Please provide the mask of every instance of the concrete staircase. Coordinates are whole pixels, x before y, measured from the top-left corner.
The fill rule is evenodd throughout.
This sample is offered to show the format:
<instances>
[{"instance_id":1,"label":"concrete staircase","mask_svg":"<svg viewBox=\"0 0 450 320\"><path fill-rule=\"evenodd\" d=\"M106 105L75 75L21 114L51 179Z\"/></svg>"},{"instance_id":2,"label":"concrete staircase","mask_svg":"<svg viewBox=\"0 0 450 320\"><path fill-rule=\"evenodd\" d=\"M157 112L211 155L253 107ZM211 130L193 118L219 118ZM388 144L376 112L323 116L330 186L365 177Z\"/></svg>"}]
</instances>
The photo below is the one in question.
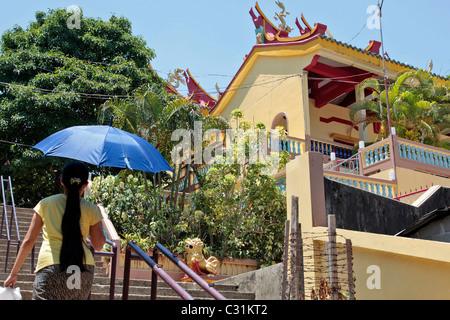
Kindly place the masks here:
<instances>
[{"instance_id":1,"label":"concrete staircase","mask_svg":"<svg viewBox=\"0 0 450 320\"><path fill-rule=\"evenodd\" d=\"M95 258L96 264L94 278L94 282L91 293L91 300L109 300L110 279L107 275L102 263L101 257L97 256ZM27 258L20 271L16 287L20 287L23 300L31 300L33 287L33 283L35 276L31 272L31 253ZM5 273L5 263L7 242L6 238L0 237L0 286L3 286L3 282L7 277L14 263L16 257L17 249L17 245L11 245L7 267L7 273ZM130 279L129 300L150 300L151 280L144 280ZM218 284L213 287L229 300L254 300L255 294L251 292L237 292L238 286L230 284ZM16 208L21 240L23 241L31 221L34 211L30 209ZM213 298L199 286L195 283L180 282L180 285L196 300L212 300ZM157 300L177 300L182 299L163 281L158 281ZM122 295L123 283L122 279L116 279L115 300L122 300ZM37 258L42 241L42 235L40 235L36 243L35 256L35 266L37 262ZM13 233L12 240L16 242L15 229L13 227ZM8 216L10 216L10 209L8 209ZM5 233L4 227L3 233Z\"/></svg>"}]
</instances>

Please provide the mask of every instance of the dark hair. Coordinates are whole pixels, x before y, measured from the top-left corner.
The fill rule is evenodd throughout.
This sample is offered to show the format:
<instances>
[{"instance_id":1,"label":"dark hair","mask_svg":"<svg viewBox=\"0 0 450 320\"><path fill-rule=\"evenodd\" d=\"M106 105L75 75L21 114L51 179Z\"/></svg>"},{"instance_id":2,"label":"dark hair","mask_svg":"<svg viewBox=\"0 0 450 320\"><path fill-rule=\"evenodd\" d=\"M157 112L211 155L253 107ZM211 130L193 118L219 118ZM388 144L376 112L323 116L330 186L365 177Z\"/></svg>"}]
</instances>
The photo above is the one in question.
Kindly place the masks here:
<instances>
[{"instance_id":1,"label":"dark hair","mask_svg":"<svg viewBox=\"0 0 450 320\"><path fill-rule=\"evenodd\" d=\"M61 179L63 184L68 190L66 205L61 227L63 237L60 255L60 268L64 271L71 265L76 265L80 267L81 271L85 270L84 265L85 255L83 245L83 238L80 226L80 220L81 214L79 189L88 181L89 169L85 164L78 162L70 162L63 168Z\"/></svg>"}]
</instances>

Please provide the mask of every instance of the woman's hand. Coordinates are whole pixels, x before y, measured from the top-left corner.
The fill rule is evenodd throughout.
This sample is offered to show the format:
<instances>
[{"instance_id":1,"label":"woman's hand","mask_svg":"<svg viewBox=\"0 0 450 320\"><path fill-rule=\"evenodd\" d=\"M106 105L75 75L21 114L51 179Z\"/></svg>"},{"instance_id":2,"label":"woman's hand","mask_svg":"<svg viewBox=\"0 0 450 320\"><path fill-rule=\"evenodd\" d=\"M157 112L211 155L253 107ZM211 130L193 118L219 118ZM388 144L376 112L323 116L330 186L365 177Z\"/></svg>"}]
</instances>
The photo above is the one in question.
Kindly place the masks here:
<instances>
[{"instance_id":1,"label":"woman's hand","mask_svg":"<svg viewBox=\"0 0 450 320\"><path fill-rule=\"evenodd\" d=\"M14 265L11 270L10 274L4 283L4 287L8 287L14 288L17 281L17 276L20 269L26 258L31 251L39 235L39 233L43 225L43 222L39 214L35 213L33 216L30 226L24 240L21 245L15 261Z\"/></svg>"},{"instance_id":2,"label":"woman's hand","mask_svg":"<svg viewBox=\"0 0 450 320\"><path fill-rule=\"evenodd\" d=\"M4 287L9 287L14 288L15 285L17 281L17 274L15 274L11 273L8 277L4 282L3 288Z\"/></svg>"}]
</instances>

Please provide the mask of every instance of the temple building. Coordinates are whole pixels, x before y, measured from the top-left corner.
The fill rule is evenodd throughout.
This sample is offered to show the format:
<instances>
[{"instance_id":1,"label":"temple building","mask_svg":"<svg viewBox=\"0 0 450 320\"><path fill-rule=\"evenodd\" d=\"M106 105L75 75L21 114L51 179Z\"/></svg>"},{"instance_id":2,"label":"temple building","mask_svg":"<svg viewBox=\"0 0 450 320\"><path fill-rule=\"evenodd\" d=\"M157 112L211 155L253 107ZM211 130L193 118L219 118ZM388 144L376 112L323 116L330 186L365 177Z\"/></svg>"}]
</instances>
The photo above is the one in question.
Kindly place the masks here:
<instances>
[{"instance_id":1,"label":"temple building","mask_svg":"<svg viewBox=\"0 0 450 320\"><path fill-rule=\"evenodd\" d=\"M450 151L400 138L393 132L388 138L375 143L381 129L380 123L372 123L368 126L354 125L349 115L350 107L361 100L373 98L374 88L361 89L361 82L369 78L384 80L383 62L389 83L404 71L414 71L418 68L397 61L380 52L381 42L374 40L369 41L366 48L358 48L334 39L327 25L317 23L310 25L303 15L294 22L301 36L289 36L293 29L287 26L282 14L278 15L280 24L275 27L257 4L249 12L255 27L255 43L226 89L215 98L205 92L188 71L181 72L188 87L190 99L202 105L210 115L230 118L232 110L240 109L246 119L263 122L267 128L284 127L288 137L280 142L280 148L289 152L292 157L285 170L275 174L276 183L287 196L288 208L287 220L292 220L292 197L297 197L299 202L298 220L304 232L321 233L328 227L329 216L334 214L338 230L353 243L357 299L417 299L426 291L427 298L448 299L450 282L450 218L448 212L450 188ZM370 266L379 266L384 278L382 290L366 285ZM432 74L438 83L445 84L450 80ZM311 276L319 282L320 275L316 274ZM370 116L362 111L360 117ZM168 86L168 90L177 91L172 87ZM321 247L319 240L314 245ZM414 279L414 288L410 279Z\"/></svg>"}]
</instances>

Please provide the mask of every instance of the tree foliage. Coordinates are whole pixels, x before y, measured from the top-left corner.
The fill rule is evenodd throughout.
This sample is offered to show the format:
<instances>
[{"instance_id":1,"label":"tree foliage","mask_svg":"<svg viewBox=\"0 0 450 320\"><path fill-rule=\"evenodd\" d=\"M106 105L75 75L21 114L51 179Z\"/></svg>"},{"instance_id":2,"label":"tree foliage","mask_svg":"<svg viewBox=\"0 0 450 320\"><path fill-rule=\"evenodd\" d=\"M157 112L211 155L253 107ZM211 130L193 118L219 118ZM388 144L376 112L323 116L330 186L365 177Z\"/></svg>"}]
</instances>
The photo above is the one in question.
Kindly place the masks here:
<instances>
[{"instance_id":1,"label":"tree foliage","mask_svg":"<svg viewBox=\"0 0 450 320\"><path fill-rule=\"evenodd\" d=\"M259 157L253 161L249 160L251 148L251 134L266 129L261 123L254 124L244 119L242 113L238 110L232 114L236 122L237 128L242 130L242 134L245 138L243 143L238 142L242 137L237 136L233 142L234 146L225 151L233 153L233 161L227 161L224 156L216 156L213 163L203 178L203 184L201 189L191 195L194 211L188 216L192 218L187 221L186 230L194 231L194 235L199 237L209 244L211 252L220 257L251 258L270 264L281 260L283 249L284 224L286 217L286 197L275 184L272 168L274 159L278 158L276 170L282 170L289 159L289 155L285 151L267 158ZM243 150L247 160L243 163L239 163L237 154Z\"/></svg>"},{"instance_id":2,"label":"tree foliage","mask_svg":"<svg viewBox=\"0 0 450 320\"><path fill-rule=\"evenodd\" d=\"M16 192L16 201L19 205L30 206L43 196L57 189L55 178L64 161L60 159L48 159L36 162L39 152L29 150L30 147L48 136L64 128L76 125L97 124L97 116L100 106L111 97L127 97L143 84L159 84L163 82L147 65L155 56L154 51L148 48L142 37L133 35L130 20L112 15L108 21L87 17L80 13L80 28L68 29L67 22L71 14L62 9L57 9L46 12L36 12L34 20L25 28L16 26L4 32L1 38L0 73L0 140L1 175L11 175L14 180L14 185L24 192ZM3 166L5 162L11 166Z\"/></svg>"},{"instance_id":3,"label":"tree foliage","mask_svg":"<svg viewBox=\"0 0 450 320\"><path fill-rule=\"evenodd\" d=\"M133 239L150 248L159 242L170 250L183 252L183 241L187 238L199 237L203 240L208 253L220 258L248 258L255 259L267 264L281 261L284 237L284 224L286 217L286 195L279 190L270 171L272 157L242 164L235 162L231 163L220 160L221 156L215 155L214 161L207 171L197 171L205 166L192 166L202 186L195 192L191 192L187 198L182 200L183 206L173 199L170 191L177 179L170 179L156 189L152 188L151 180L145 182L145 176L140 173L134 173L132 177L128 172L115 177L109 176L101 182L100 176L95 179L92 189L92 199L100 199L114 225L123 239ZM245 119L238 113L233 114L244 136L249 137L248 131L266 129L259 123L255 125ZM236 136L235 145L230 152L237 153L243 148L248 159L250 139L244 139L240 145ZM278 169L282 169L290 156L284 151L280 156ZM205 123L215 122L209 117L203 117ZM184 112L188 112L190 108L183 108ZM186 120L182 113L177 115ZM162 198L164 188L166 197ZM146 190L146 183L151 190Z\"/></svg>"},{"instance_id":4,"label":"tree foliage","mask_svg":"<svg viewBox=\"0 0 450 320\"><path fill-rule=\"evenodd\" d=\"M449 141L443 137L449 133L450 123L450 83L440 84L429 73L421 70L402 72L388 90L391 124L395 128L398 135L403 138L439 147L449 148ZM353 122L352 127L362 123L366 126L371 123L381 123L381 129L377 140L381 140L389 136L385 85L374 79L367 79L362 84L362 89L371 88L374 92L374 100L365 100L354 105L350 110L350 118ZM358 113L361 109L369 111L367 117L363 119L358 118Z\"/></svg>"}]
</instances>

